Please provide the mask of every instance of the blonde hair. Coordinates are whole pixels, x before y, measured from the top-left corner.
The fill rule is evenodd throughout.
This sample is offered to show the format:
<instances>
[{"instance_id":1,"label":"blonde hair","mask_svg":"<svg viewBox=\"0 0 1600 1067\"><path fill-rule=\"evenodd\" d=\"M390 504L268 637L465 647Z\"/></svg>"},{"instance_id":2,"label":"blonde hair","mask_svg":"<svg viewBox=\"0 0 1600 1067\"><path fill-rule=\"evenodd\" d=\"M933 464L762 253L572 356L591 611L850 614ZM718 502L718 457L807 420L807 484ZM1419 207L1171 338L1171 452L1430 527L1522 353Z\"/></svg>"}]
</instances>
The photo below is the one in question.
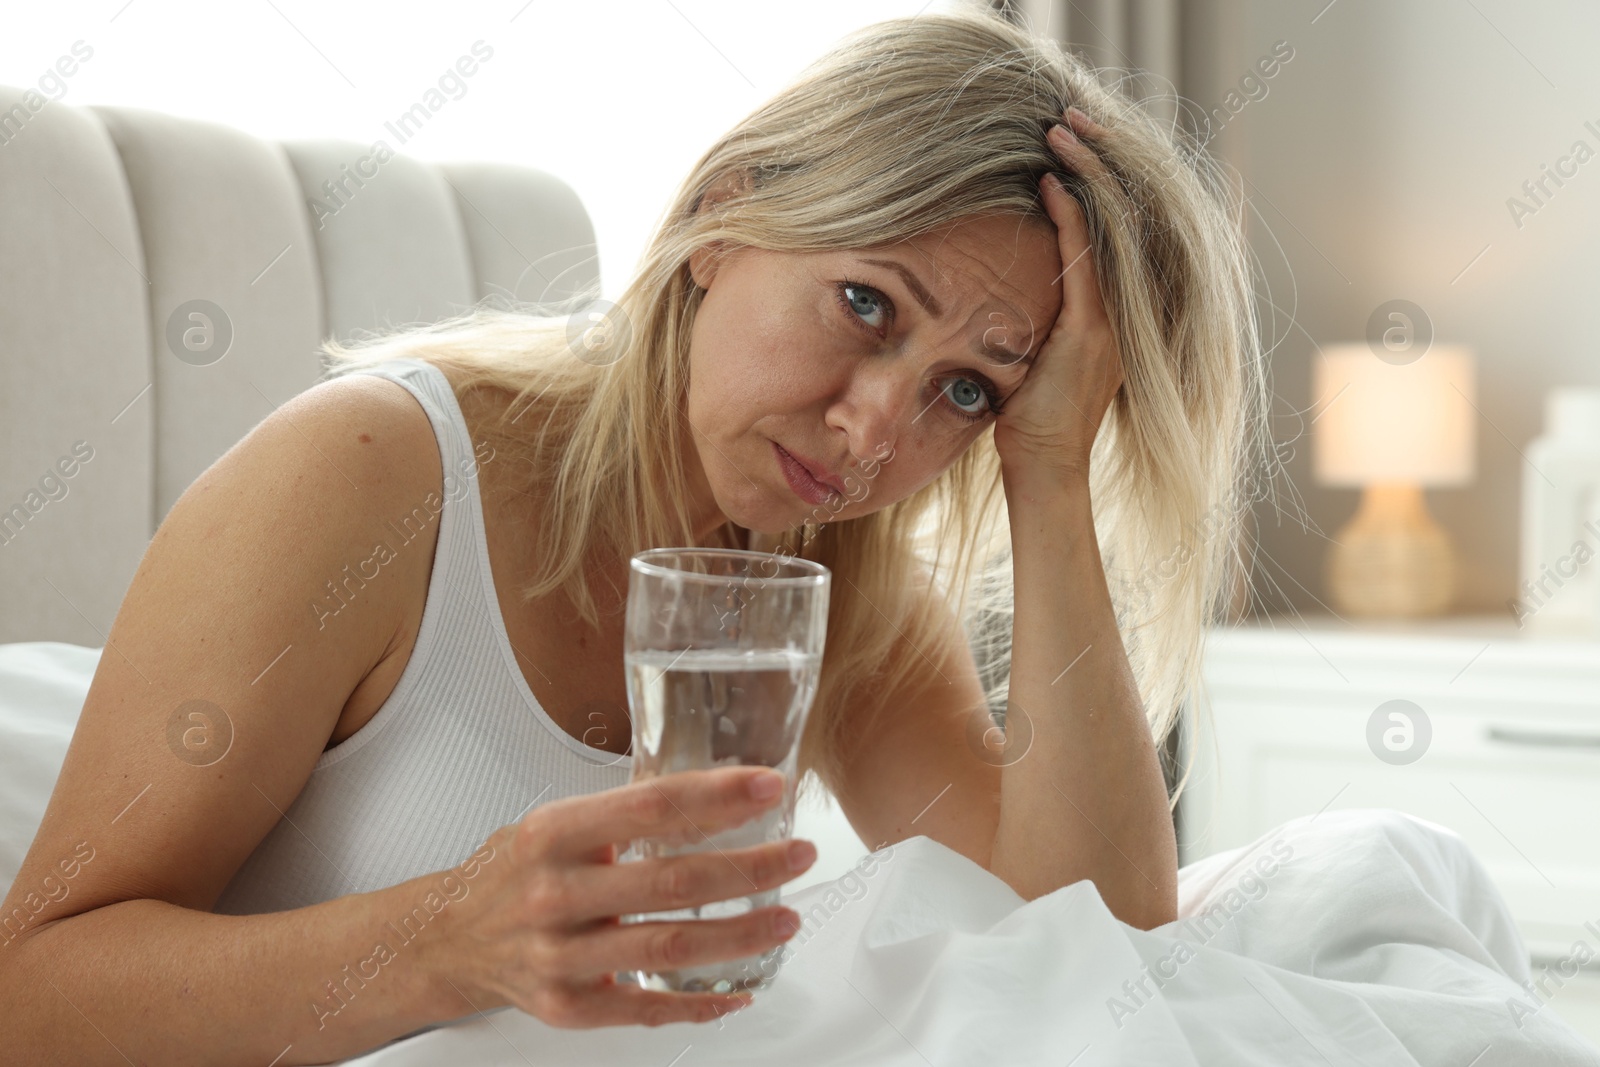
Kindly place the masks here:
<instances>
[{"instance_id":1,"label":"blonde hair","mask_svg":"<svg viewBox=\"0 0 1600 1067\"><path fill-rule=\"evenodd\" d=\"M459 395L481 386L511 395L492 431L497 454L525 467L535 510L536 573L521 591L524 602L564 589L591 625L598 621L584 576L588 561L624 559L649 546L693 545L684 457L692 446L684 414L691 331L702 296L687 267L691 253L712 241L784 252L856 249L897 242L980 215L1006 214L1049 223L1037 185L1045 172L1059 173L1085 210L1103 297L1121 350L1125 376L1090 456L1094 519L1120 629L1154 737L1163 743L1198 685L1204 629L1228 598L1240 563L1238 528L1247 503L1246 471L1265 437L1266 388L1235 193L1197 143L1100 82L1094 69L1053 43L976 8L879 22L851 34L708 148L683 180L602 332L575 346L569 316L544 306L474 309L443 322L324 349L330 377L400 357L426 360L446 371ZM1007 515L991 424L936 480L902 500L844 522L810 522L786 532L773 550L824 563L833 573L823 671L798 762L837 792L852 748L927 662L920 654L890 655L898 641L919 652L941 645L931 591L961 618L986 673L989 705L1004 708L1012 602ZM1092 145L1114 180L1091 183L1065 171L1045 135L1074 104L1108 131ZM738 193L699 210L707 193L731 175Z\"/></svg>"}]
</instances>

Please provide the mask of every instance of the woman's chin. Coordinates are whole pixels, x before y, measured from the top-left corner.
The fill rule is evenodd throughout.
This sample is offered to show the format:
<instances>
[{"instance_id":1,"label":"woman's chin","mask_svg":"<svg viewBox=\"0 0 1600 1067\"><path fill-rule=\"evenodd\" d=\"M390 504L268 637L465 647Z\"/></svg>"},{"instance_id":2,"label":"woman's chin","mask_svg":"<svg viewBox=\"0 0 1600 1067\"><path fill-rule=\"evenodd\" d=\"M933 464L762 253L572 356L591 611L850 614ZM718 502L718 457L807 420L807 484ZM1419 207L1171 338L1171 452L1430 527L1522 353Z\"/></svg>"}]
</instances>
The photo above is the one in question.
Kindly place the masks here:
<instances>
[{"instance_id":1,"label":"woman's chin","mask_svg":"<svg viewBox=\"0 0 1600 1067\"><path fill-rule=\"evenodd\" d=\"M741 517L736 514L730 514L730 520L736 525L756 535L775 540L792 531L800 529L808 522L833 522L833 515L823 508L799 507L788 513L776 512L764 509L759 513Z\"/></svg>"},{"instance_id":2,"label":"woman's chin","mask_svg":"<svg viewBox=\"0 0 1600 1067\"><path fill-rule=\"evenodd\" d=\"M839 493L827 504L812 504L791 494L791 499L785 501L766 498L751 501L741 507L739 501L733 501L721 511L731 523L738 527L769 538L778 538L792 531L801 529L808 523L820 525L840 521L855 503Z\"/></svg>"}]
</instances>

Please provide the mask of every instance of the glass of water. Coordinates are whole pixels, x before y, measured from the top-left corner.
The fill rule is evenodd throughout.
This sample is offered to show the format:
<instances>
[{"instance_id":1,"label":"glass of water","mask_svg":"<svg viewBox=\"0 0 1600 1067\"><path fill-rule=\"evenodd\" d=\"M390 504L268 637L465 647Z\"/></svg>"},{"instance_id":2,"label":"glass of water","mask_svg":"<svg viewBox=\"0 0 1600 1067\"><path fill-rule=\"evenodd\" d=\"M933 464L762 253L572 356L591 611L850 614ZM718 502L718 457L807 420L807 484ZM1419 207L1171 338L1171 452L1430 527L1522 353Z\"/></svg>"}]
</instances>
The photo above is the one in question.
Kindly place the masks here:
<instances>
[{"instance_id":1,"label":"glass of water","mask_svg":"<svg viewBox=\"0 0 1600 1067\"><path fill-rule=\"evenodd\" d=\"M748 847L792 836L799 741L817 689L825 638L831 573L824 565L783 555L735 549L663 548L640 552L631 559L625 624L624 655L633 740L632 782L683 771L733 765L763 765L783 771L786 789L781 803L745 823L683 845L636 839L619 859L625 861ZM767 987L777 971L781 945L755 956L662 972L633 971L628 977L646 989L726 993ZM622 922L726 918L778 903L778 888L724 901L678 910L621 916Z\"/></svg>"}]
</instances>

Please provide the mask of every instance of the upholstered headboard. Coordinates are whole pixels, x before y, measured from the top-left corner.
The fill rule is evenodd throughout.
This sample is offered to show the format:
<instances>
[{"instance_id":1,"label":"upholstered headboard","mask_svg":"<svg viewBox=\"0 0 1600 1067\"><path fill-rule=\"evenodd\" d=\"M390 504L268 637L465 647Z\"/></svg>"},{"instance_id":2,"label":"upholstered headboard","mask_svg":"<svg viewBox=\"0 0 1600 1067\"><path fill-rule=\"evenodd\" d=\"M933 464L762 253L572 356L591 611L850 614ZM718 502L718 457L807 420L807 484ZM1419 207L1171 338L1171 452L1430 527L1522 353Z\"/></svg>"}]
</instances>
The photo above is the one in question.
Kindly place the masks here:
<instances>
[{"instance_id":1,"label":"upholstered headboard","mask_svg":"<svg viewBox=\"0 0 1600 1067\"><path fill-rule=\"evenodd\" d=\"M530 168L484 163L427 164L392 152L394 146L337 141L269 142L225 126L140 109L45 102L36 92L0 86L0 642L53 640L101 647L142 554L164 515L193 479L281 403L314 384L323 371L316 349L321 339L445 317L477 301L557 303L599 288L593 227L576 193L557 177Z\"/></svg>"}]
</instances>

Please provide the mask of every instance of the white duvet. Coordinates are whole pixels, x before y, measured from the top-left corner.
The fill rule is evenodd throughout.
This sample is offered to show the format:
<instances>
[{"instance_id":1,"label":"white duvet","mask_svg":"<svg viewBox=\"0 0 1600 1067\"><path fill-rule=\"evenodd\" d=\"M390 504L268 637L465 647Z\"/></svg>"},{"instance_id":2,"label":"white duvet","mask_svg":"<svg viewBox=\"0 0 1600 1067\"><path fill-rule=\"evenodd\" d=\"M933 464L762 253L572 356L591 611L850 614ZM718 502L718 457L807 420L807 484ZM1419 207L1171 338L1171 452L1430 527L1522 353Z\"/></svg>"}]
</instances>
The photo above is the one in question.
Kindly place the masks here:
<instances>
[{"instance_id":1,"label":"white duvet","mask_svg":"<svg viewBox=\"0 0 1600 1067\"><path fill-rule=\"evenodd\" d=\"M749 1007L710 1023L561 1030L513 1008L471 1014L344 1062L355 1067L615 1065L619 1067L882 1065L1022 1065L1161 1064L1481 1067L1600 1064L1600 1052L1547 1010L1531 990L1526 952L1502 898L1460 838L1442 827L1391 811L1338 811L1288 822L1249 846L1206 858L1180 871L1180 920L1147 933L1113 919L1091 882L1079 882L1027 903L986 869L922 835L870 855L844 876L783 897L805 920L775 981ZM9 885L47 800L99 651L52 643L0 646L0 880Z\"/></svg>"},{"instance_id":2,"label":"white duvet","mask_svg":"<svg viewBox=\"0 0 1600 1067\"><path fill-rule=\"evenodd\" d=\"M1461 839L1443 828L1389 811L1341 811L1289 822L1249 847L1209 857L1180 872L1182 920L1146 933L1114 920L1091 883L1082 881L1026 903L998 878L945 846L921 835L875 854L881 863L784 898L807 918L775 983L747 1008L709 1023L562 1031L514 1009L494 1011L402 1040L346 1063L362 1067L608 1065L623 1067L886 1065L1262 1065L1477 1067L1600 1064L1600 1054L1517 984L1530 978L1522 945L1500 896Z\"/></svg>"}]
</instances>

